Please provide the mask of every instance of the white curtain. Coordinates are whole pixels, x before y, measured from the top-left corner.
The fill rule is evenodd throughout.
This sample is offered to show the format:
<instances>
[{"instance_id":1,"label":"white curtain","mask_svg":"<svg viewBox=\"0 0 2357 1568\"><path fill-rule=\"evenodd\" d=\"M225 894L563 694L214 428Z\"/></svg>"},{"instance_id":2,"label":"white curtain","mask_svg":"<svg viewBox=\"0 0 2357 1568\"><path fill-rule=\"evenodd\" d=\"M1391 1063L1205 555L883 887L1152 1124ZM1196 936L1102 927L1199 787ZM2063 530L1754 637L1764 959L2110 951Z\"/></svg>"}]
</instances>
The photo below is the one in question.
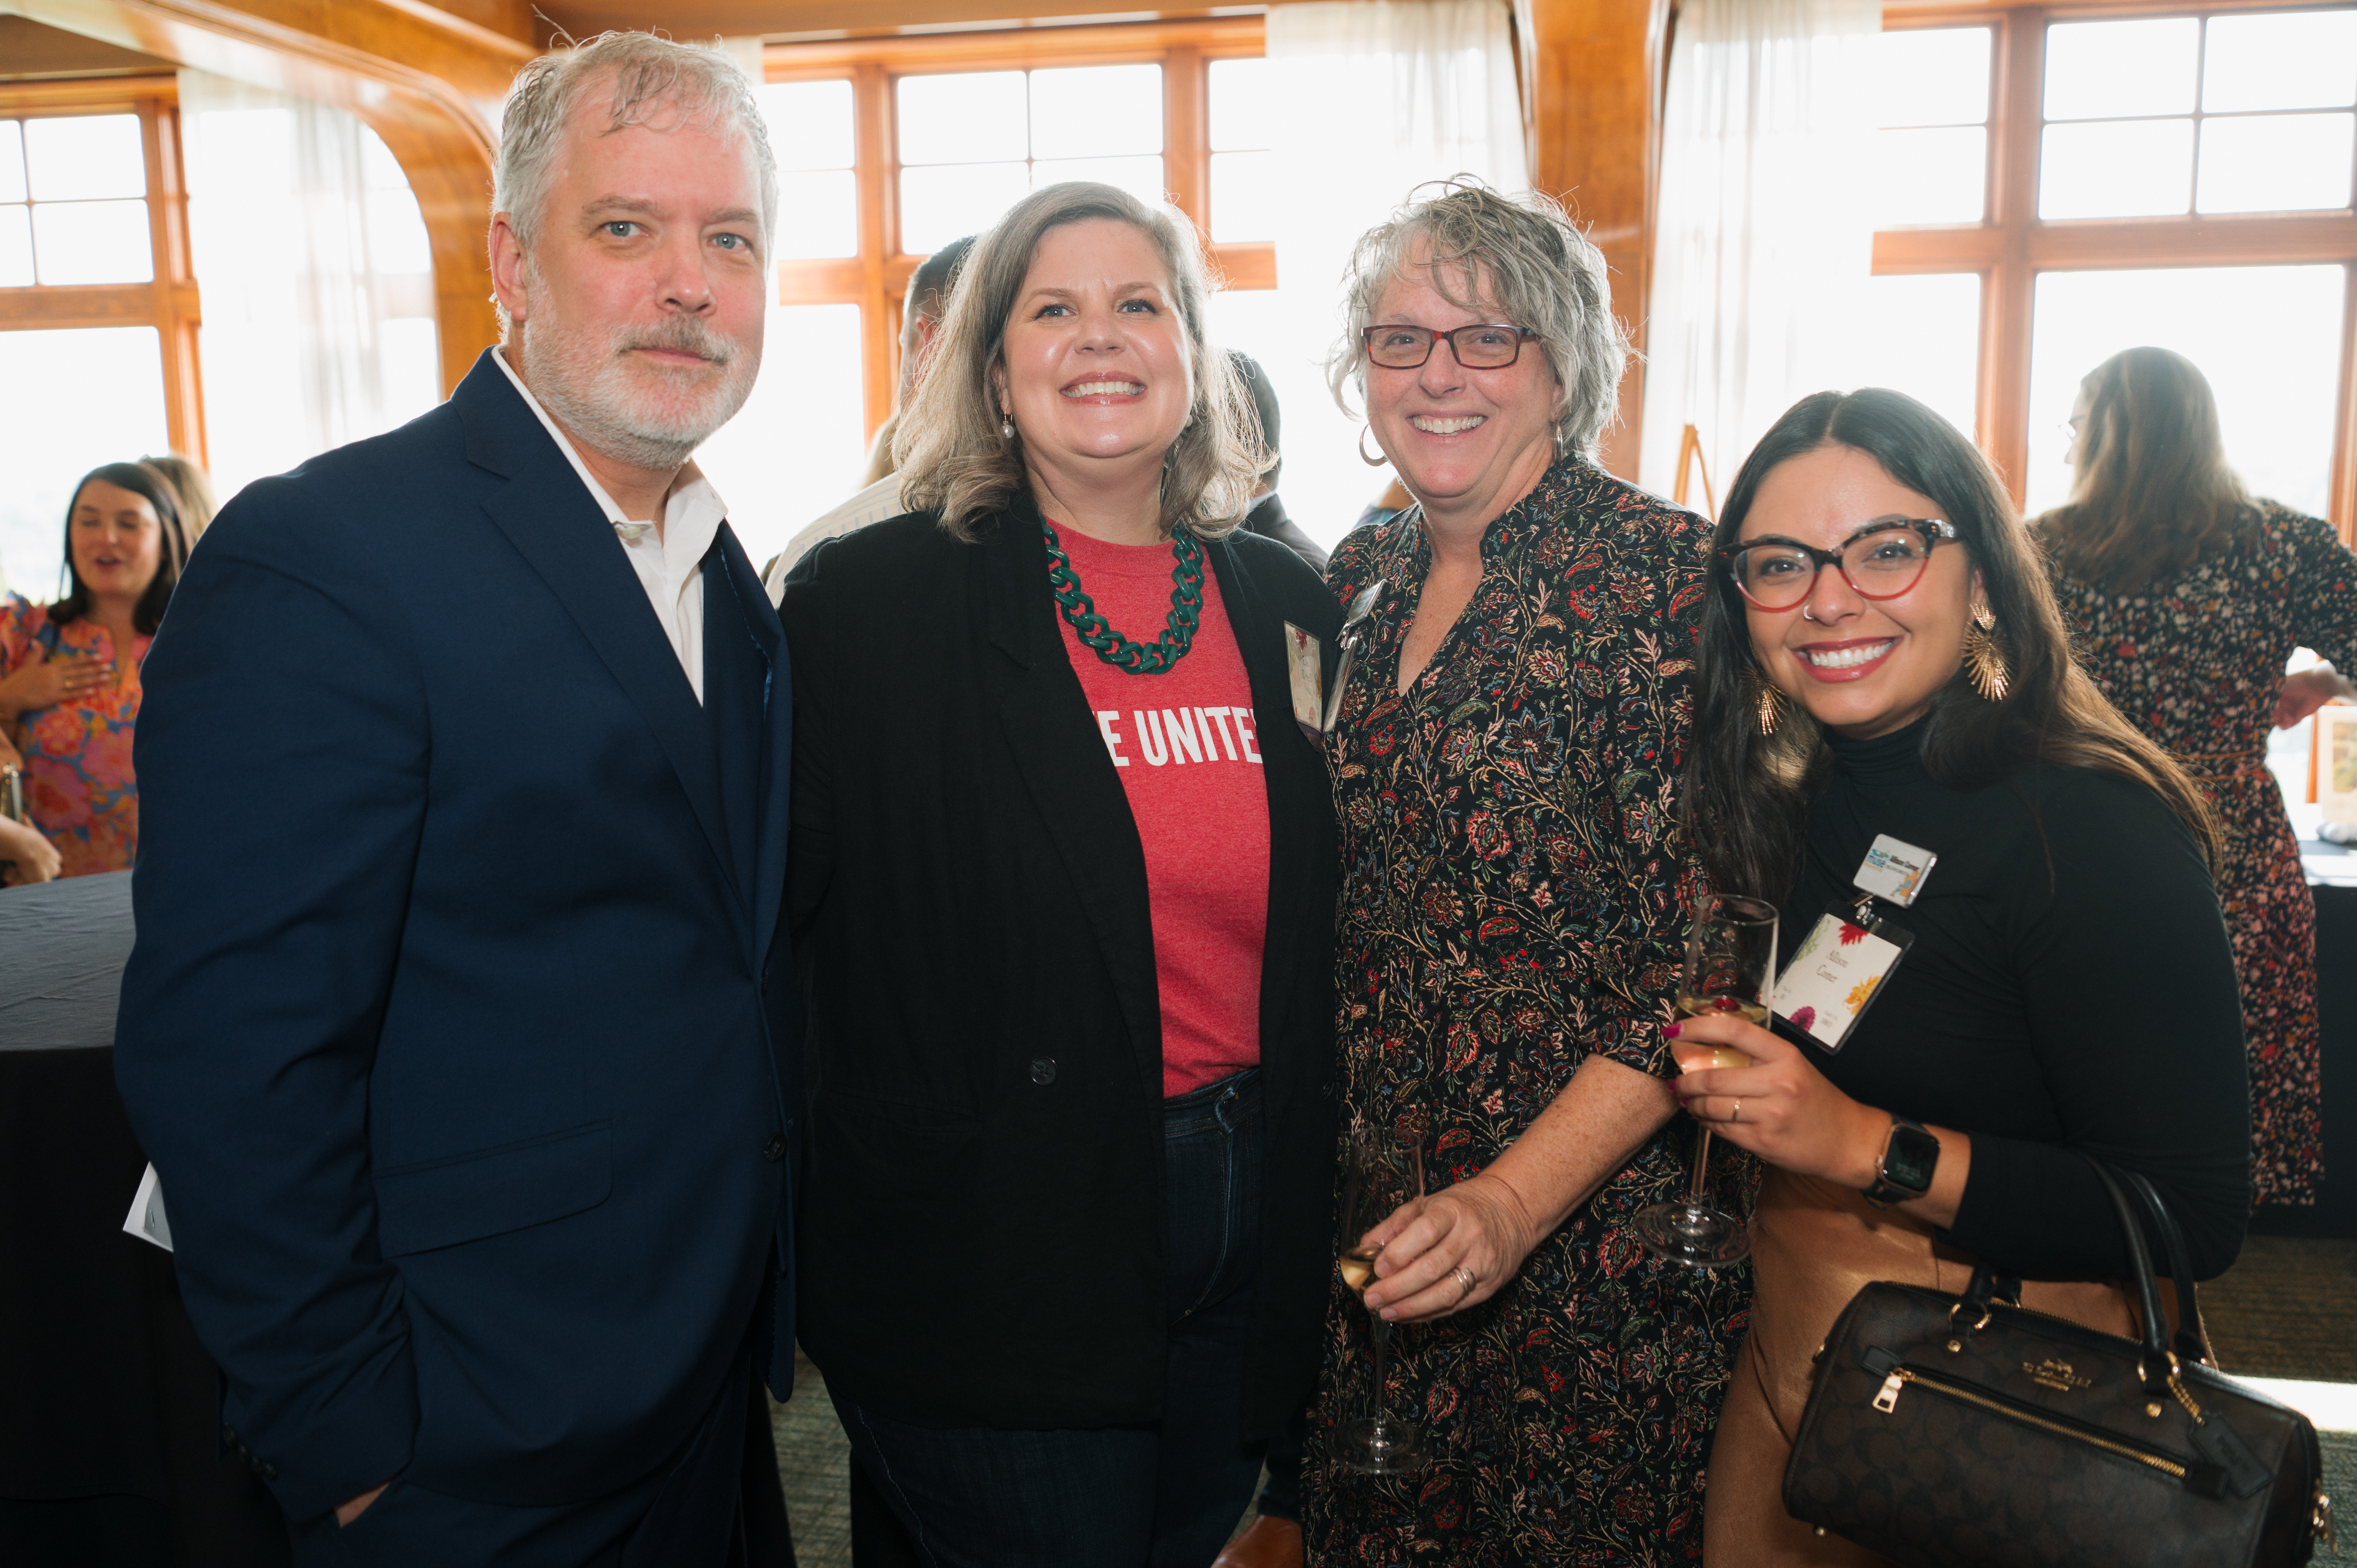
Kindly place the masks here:
<instances>
[{"instance_id":1,"label":"white curtain","mask_svg":"<svg viewBox=\"0 0 2357 1568\"><path fill-rule=\"evenodd\" d=\"M1696 426L1713 485L1722 498L1749 448L1795 400L1814 391L1846 387L1856 371L1855 331L1871 267L1871 219L1864 199L1873 168L1868 48L1880 27L1880 0L1687 0L1677 15L1667 81L1641 435L1641 483L1666 496L1674 489L1683 427ZM1704 495L1695 482L1687 499L1699 509Z\"/></svg>"},{"instance_id":2,"label":"white curtain","mask_svg":"<svg viewBox=\"0 0 2357 1568\"><path fill-rule=\"evenodd\" d=\"M284 471L327 449L387 430L433 407L441 399L431 255L422 217L397 164L372 132L347 111L186 70L178 75L193 262L204 302L200 349L210 465L222 500L253 478Z\"/></svg>"},{"instance_id":3,"label":"white curtain","mask_svg":"<svg viewBox=\"0 0 2357 1568\"><path fill-rule=\"evenodd\" d=\"M1234 343L1262 360L1281 401L1286 466L1280 489L1289 512L1310 534L1330 544L1385 487L1390 472L1365 467L1356 454L1361 422L1339 410L1325 382L1321 362L1342 329L1342 273L1356 239L1399 207L1424 182L1468 173L1511 192L1529 186L1507 0L1343 0L1271 5L1265 34L1272 78L1281 220L1276 237L1277 301L1258 341Z\"/></svg>"}]
</instances>

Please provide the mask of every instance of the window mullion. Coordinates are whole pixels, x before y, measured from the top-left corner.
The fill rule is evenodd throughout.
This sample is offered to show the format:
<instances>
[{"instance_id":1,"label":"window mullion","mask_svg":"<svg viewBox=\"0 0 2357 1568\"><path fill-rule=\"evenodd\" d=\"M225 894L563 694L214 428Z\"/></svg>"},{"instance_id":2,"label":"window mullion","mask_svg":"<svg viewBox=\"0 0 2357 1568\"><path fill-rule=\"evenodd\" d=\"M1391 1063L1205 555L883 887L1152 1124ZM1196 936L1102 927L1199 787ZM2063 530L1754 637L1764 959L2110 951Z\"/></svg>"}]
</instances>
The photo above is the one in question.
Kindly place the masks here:
<instances>
[{"instance_id":1,"label":"window mullion","mask_svg":"<svg viewBox=\"0 0 2357 1568\"><path fill-rule=\"evenodd\" d=\"M2030 353L2034 282L2029 258L2030 230L2036 221L2040 141L2042 120L2045 11L2010 10L2000 20L2003 46L1992 140L1997 150L1992 201L2001 243L1985 291L1977 424L1982 446L2003 477L2017 506L2025 499L2028 458Z\"/></svg>"},{"instance_id":2,"label":"window mullion","mask_svg":"<svg viewBox=\"0 0 2357 1568\"><path fill-rule=\"evenodd\" d=\"M889 415L897 373L897 329L887 272L888 260L898 250L897 177L898 156L894 125L892 81L880 60L859 64L854 70L855 169L858 195L865 427L870 437Z\"/></svg>"},{"instance_id":3,"label":"window mullion","mask_svg":"<svg viewBox=\"0 0 2357 1568\"><path fill-rule=\"evenodd\" d=\"M1181 46L1169 50L1163 60L1166 184L1175 205L1193 222L1209 243L1208 142L1208 72L1200 49Z\"/></svg>"}]
</instances>

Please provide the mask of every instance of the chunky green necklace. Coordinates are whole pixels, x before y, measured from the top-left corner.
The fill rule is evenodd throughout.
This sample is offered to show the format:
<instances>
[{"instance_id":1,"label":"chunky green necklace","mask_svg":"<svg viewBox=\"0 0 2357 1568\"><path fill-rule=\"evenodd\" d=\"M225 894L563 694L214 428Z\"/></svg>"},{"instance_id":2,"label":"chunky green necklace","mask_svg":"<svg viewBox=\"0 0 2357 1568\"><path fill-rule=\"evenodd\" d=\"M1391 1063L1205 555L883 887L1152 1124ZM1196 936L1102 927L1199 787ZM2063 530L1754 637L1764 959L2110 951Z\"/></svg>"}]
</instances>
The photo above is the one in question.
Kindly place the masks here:
<instances>
[{"instance_id":1,"label":"chunky green necklace","mask_svg":"<svg viewBox=\"0 0 2357 1568\"><path fill-rule=\"evenodd\" d=\"M1189 652L1199 621L1202 599L1202 550L1190 531L1180 529L1174 542L1174 587L1167 629L1153 644L1141 645L1120 636L1096 609L1082 585L1052 527L1042 524L1049 554L1050 588L1063 616L1082 643L1093 650L1103 661L1133 673L1158 674L1169 671Z\"/></svg>"}]
</instances>

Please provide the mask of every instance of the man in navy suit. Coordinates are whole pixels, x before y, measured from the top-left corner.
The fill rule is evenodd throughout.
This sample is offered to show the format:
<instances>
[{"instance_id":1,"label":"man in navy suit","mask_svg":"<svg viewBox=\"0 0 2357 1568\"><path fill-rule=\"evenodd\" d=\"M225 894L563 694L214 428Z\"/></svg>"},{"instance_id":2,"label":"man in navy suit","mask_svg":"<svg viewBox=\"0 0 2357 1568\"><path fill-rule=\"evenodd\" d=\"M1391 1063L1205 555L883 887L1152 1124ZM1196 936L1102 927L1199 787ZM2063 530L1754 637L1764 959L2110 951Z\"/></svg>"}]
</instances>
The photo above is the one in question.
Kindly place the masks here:
<instances>
[{"instance_id":1,"label":"man in navy suit","mask_svg":"<svg viewBox=\"0 0 2357 1568\"><path fill-rule=\"evenodd\" d=\"M771 607L690 452L740 407L760 361L775 168L748 84L723 56L640 35L613 35L527 66L507 106L490 246L507 331L441 409L243 490L213 525L149 657L135 752L145 819L116 1051L121 1091L164 1184L187 1307L225 1374L224 1437L274 1489L305 1563L720 1564L731 1538L752 1368L783 1394L791 1373L791 1205L800 1094L792 972L780 923L790 738L788 659Z\"/></svg>"}]
</instances>

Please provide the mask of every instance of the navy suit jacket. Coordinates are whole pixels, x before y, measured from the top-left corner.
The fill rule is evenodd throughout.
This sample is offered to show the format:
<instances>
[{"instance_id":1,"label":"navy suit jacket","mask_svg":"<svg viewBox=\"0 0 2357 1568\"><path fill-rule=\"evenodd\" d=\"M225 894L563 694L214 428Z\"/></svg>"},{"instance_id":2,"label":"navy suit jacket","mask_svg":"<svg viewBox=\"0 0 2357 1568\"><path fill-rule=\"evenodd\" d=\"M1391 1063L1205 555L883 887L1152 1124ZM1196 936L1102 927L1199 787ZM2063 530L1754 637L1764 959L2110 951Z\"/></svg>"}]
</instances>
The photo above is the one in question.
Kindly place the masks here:
<instances>
[{"instance_id":1,"label":"navy suit jacket","mask_svg":"<svg viewBox=\"0 0 2357 1568\"><path fill-rule=\"evenodd\" d=\"M433 413L242 490L195 552L147 660L135 755L145 822L134 887L138 928L118 1019L117 1079L137 1134L161 1175L188 1310L226 1376L224 1417L294 1519L317 1515L395 1474L438 1491L515 1505L565 1504L648 1475L707 1411L749 1329L781 1395L791 1378L791 1219L800 1099L796 992L780 919L791 746L787 650L759 576L725 525L704 564L705 703L694 694L607 519L531 409L487 358Z\"/></svg>"}]
</instances>

